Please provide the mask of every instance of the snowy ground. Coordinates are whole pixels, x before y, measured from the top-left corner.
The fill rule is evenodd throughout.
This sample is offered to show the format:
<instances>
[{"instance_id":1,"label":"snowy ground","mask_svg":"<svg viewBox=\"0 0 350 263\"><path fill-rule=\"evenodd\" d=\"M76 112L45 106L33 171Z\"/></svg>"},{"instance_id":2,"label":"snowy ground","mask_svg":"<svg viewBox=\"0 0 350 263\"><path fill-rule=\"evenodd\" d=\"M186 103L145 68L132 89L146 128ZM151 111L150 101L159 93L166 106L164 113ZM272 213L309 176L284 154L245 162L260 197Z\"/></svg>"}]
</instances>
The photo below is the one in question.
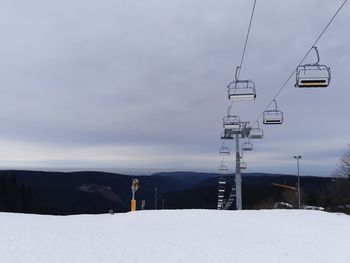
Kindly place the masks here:
<instances>
[{"instance_id":1,"label":"snowy ground","mask_svg":"<svg viewBox=\"0 0 350 263\"><path fill-rule=\"evenodd\" d=\"M224 262L268 263L299 262L350 263L350 216L316 211L278 210L243 211L187 210L164 211L143 211L132 213L108 215L86 215L62 217L0 213L0 263L7 263L80 263L98 263L137 262L148 263L187 262L200 263L213 262L217 263Z\"/></svg>"}]
</instances>

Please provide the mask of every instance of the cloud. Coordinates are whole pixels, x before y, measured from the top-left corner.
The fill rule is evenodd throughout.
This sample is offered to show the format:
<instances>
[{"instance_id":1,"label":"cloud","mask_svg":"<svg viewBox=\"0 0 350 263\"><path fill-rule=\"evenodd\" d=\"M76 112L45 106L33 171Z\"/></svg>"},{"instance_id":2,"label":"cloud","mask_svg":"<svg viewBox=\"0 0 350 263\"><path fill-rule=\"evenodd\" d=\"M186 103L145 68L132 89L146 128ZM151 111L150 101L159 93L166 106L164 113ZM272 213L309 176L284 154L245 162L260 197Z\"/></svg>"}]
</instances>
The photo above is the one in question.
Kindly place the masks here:
<instances>
[{"instance_id":1,"label":"cloud","mask_svg":"<svg viewBox=\"0 0 350 263\"><path fill-rule=\"evenodd\" d=\"M1 140L6 147L1 147L0 153L5 160L16 162L14 166L26 165L30 162L50 167L52 159L59 160L59 167L69 166L73 162L82 166L92 165L102 169L110 166L171 169L204 170L216 169L221 123L229 103L226 97L226 84L233 79L233 71L239 62L252 3L248 1L181 1L110 1L67 1L51 2L35 0L36 1L5 1L0 12L0 28L2 43L0 67L1 75L0 117L2 121ZM278 99L278 104L285 114L285 123L279 127L265 127L265 138L255 144L259 159L246 157L249 167L262 167L259 157L267 159L270 154L286 157L297 152L321 163L329 156L328 171L334 167L333 160L349 141L348 102L350 95L347 82L350 37L346 34L349 21L348 6L345 6L318 45L322 62L332 67L331 87L323 90L296 90L291 81ZM342 1L270 1L258 2L241 77L255 80L258 99L253 103L235 103L233 109L242 119L254 121L305 53ZM120 161L120 151L131 149L130 162ZM285 161L279 167L280 171L286 171L293 165ZM70 153L79 151L79 158ZM41 149L46 150L38 156ZM17 145L23 145L24 151Z\"/></svg>"}]
</instances>

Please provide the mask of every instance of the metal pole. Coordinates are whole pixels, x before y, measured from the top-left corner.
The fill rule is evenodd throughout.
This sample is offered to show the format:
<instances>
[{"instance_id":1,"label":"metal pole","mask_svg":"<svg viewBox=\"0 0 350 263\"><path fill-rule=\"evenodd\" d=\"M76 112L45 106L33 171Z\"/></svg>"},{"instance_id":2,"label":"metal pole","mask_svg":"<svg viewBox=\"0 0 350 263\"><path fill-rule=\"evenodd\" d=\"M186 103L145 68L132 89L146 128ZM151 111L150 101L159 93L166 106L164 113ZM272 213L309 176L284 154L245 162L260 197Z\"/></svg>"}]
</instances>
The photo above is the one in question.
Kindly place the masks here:
<instances>
[{"instance_id":1,"label":"metal pole","mask_svg":"<svg viewBox=\"0 0 350 263\"><path fill-rule=\"evenodd\" d=\"M157 210L157 187L155 187L155 210Z\"/></svg>"},{"instance_id":2,"label":"metal pole","mask_svg":"<svg viewBox=\"0 0 350 263\"><path fill-rule=\"evenodd\" d=\"M298 200L299 210L301 207L301 199L300 184L300 177L299 162L300 158L297 158L297 162L298 176Z\"/></svg>"},{"instance_id":3,"label":"metal pole","mask_svg":"<svg viewBox=\"0 0 350 263\"><path fill-rule=\"evenodd\" d=\"M294 157L297 161L297 166L298 182L298 208L301 209L301 197L300 182L300 173L299 164L299 160L302 159L302 156L294 156Z\"/></svg>"},{"instance_id":4,"label":"metal pole","mask_svg":"<svg viewBox=\"0 0 350 263\"><path fill-rule=\"evenodd\" d=\"M238 210L242 210L242 199L241 182L241 177L240 158L240 154L239 139L239 135L240 134L236 133L236 156L236 172L235 176L236 190L236 209Z\"/></svg>"}]
</instances>

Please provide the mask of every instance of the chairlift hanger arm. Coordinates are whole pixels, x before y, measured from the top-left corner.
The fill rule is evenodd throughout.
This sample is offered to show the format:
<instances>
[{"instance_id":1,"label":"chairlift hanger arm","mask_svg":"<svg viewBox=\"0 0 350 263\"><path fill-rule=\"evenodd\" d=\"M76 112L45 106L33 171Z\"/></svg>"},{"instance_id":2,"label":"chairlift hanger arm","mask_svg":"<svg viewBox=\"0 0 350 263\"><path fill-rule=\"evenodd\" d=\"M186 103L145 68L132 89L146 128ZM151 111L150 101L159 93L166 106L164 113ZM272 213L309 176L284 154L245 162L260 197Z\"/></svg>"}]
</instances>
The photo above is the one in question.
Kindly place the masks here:
<instances>
[{"instance_id":1,"label":"chairlift hanger arm","mask_svg":"<svg viewBox=\"0 0 350 263\"><path fill-rule=\"evenodd\" d=\"M319 52L316 46L313 46L314 51L315 50L317 57L317 61L318 62L314 63L314 65L318 65L320 61Z\"/></svg>"}]
</instances>

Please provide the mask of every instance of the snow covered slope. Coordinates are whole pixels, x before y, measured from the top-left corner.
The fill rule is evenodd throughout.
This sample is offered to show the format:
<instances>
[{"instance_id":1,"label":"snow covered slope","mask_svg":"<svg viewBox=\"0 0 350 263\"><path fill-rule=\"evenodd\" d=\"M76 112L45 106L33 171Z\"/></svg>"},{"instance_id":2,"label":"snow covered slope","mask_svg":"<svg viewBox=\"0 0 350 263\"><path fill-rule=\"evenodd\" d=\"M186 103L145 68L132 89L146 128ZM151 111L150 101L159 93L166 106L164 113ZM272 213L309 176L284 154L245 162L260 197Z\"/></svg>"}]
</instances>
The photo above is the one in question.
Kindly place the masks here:
<instances>
[{"instance_id":1,"label":"snow covered slope","mask_svg":"<svg viewBox=\"0 0 350 263\"><path fill-rule=\"evenodd\" d=\"M0 263L80 263L104 263L131 262L154 263L183 262L204 263L208 262L261 263L303 262L346 263L350 262L350 217L342 214L333 214L317 211L275 210L245 211L185 210L143 211L125 214L68 216L64 217L0 213Z\"/></svg>"}]
</instances>

